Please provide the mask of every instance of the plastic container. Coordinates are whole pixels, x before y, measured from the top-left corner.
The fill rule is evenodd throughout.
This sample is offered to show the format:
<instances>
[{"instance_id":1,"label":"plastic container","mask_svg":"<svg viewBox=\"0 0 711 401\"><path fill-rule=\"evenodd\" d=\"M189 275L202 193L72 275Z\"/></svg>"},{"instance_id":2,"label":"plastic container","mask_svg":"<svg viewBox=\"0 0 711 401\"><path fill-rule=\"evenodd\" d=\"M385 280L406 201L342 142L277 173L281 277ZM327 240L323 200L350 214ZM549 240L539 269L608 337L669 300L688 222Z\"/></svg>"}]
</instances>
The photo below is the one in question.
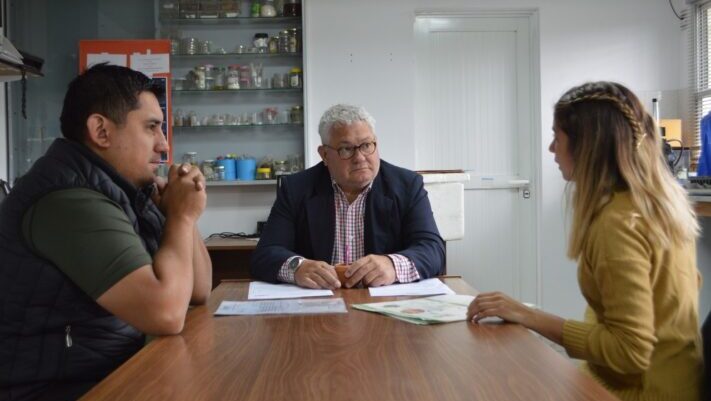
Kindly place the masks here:
<instances>
[{"instance_id":1,"label":"plastic container","mask_svg":"<svg viewBox=\"0 0 711 401\"><path fill-rule=\"evenodd\" d=\"M224 180L232 181L237 179L236 168L236 159L224 159L218 160L217 164L224 167Z\"/></svg>"},{"instance_id":2,"label":"plastic container","mask_svg":"<svg viewBox=\"0 0 711 401\"><path fill-rule=\"evenodd\" d=\"M256 160L249 158L247 159L240 159L236 161L237 173L237 179L245 181L251 181L255 180L256 164Z\"/></svg>"}]
</instances>

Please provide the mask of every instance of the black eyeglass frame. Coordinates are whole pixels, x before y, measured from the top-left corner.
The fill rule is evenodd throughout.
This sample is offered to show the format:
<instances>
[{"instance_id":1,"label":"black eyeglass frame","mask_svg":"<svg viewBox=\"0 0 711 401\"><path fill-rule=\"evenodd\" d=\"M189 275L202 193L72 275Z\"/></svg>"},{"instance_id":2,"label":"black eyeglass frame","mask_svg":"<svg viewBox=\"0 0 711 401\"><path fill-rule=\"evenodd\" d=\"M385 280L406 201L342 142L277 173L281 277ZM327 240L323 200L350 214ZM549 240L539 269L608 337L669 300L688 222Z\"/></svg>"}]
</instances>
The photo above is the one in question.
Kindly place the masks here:
<instances>
[{"instance_id":1,"label":"black eyeglass frame","mask_svg":"<svg viewBox=\"0 0 711 401\"><path fill-rule=\"evenodd\" d=\"M337 151L338 155L341 160L348 160L355 156L355 151L358 150L362 155L367 156L373 154L377 148L377 141L371 141L369 142L365 142L357 146L346 146L335 148L331 146L323 144L323 146L330 149ZM368 145L373 145L372 150L369 152L364 151L365 146L370 146Z\"/></svg>"}]
</instances>

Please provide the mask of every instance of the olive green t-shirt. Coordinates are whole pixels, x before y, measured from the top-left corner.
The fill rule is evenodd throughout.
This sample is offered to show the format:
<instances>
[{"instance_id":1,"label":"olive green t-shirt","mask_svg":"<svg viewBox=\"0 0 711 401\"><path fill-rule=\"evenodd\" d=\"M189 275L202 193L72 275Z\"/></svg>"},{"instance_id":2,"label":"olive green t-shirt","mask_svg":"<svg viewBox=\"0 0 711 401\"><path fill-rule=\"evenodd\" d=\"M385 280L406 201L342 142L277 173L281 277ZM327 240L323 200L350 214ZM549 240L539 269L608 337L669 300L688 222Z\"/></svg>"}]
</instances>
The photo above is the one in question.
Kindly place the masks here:
<instances>
[{"instance_id":1,"label":"olive green t-shirt","mask_svg":"<svg viewBox=\"0 0 711 401\"><path fill-rule=\"evenodd\" d=\"M107 290L127 275L141 267L152 263L152 258L144 247L140 238L136 233L127 215L117 204L102 194L92 190L81 188L56 191L45 195L26 212L23 218L22 230L25 241L33 251L53 263L79 287L95 300Z\"/></svg>"}]
</instances>

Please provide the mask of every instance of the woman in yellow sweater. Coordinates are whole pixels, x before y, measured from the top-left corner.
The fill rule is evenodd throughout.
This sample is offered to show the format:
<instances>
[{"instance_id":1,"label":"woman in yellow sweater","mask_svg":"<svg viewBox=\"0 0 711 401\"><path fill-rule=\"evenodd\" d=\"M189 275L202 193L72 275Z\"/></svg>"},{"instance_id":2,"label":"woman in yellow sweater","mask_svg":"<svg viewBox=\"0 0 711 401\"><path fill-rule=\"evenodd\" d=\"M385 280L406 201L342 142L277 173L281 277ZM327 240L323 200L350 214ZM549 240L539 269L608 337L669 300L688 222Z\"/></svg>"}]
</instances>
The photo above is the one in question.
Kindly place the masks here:
<instances>
[{"instance_id":1,"label":"woman in yellow sweater","mask_svg":"<svg viewBox=\"0 0 711 401\"><path fill-rule=\"evenodd\" d=\"M586 360L585 369L622 400L698 400L702 369L698 314L698 291L700 279L696 265L695 241L699 230L695 215L683 189L675 180L665 164L661 151L661 140L654 121L631 91L618 83L594 82L570 89L556 104L554 118L554 138L549 148L552 152L564 178L571 183L568 193L572 207L572 226L567 256L578 261L578 278L580 289L588 304L585 321L566 320L539 310L529 308L501 293L482 293L469 305L469 318L476 322L485 317L495 316L527 327L562 345L571 357Z\"/></svg>"}]
</instances>

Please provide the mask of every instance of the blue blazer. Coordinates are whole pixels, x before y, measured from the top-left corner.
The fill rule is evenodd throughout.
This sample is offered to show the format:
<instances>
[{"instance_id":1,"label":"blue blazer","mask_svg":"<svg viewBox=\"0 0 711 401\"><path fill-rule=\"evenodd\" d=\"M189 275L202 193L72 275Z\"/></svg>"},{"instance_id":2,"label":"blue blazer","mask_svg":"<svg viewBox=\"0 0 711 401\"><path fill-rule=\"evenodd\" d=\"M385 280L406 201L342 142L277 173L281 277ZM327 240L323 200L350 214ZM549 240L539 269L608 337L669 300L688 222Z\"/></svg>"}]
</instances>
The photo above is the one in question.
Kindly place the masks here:
<instances>
[{"instance_id":1,"label":"blue blazer","mask_svg":"<svg viewBox=\"0 0 711 401\"><path fill-rule=\"evenodd\" d=\"M250 266L251 275L257 279L270 282L277 282L277 274L284 262L291 256L298 255L310 259L331 263L334 245L335 225L334 193L329 172L323 162L305 171L283 178L266 225L256 249L252 255ZM366 200L366 208L364 218L364 240L365 254L401 254L413 261L422 279L429 278L441 273L445 263L445 247L435 223L429 200L420 175L412 171L398 167L381 160L380 169Z\"/></svg>"}]
</instances>

